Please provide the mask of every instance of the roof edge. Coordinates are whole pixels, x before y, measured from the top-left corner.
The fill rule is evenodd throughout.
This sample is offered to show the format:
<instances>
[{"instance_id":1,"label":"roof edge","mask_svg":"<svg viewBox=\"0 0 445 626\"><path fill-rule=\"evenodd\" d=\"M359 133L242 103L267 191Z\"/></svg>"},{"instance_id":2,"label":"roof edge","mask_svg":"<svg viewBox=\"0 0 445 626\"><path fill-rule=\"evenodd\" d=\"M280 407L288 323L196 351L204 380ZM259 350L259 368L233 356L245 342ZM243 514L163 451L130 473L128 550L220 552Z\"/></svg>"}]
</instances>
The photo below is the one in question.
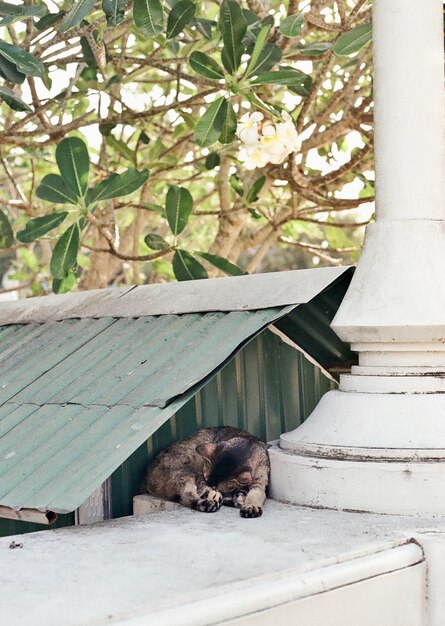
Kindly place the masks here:
<instances>
[{"instance_id":1,"label":"roof edge","mask_svg":"<svg viewBox=\"0 0 445 626\"><path fill-rule=\"evenodd\" d=\"M307 303L347 271L352 274L353 270L352 266L345 266L275 272L241 276L129 287L104 289L60 295L51 295L10 302L0 303L0 325L23 323L41 323L72 318L133 317L173 314L200 313L215 311L242 311L255 310Z\"/></svg>"},{"instance_id":2,"label":"roof edge","mask_svg":"<svg viewBox=\"0 0 445 626\"><path fill-rule=\"evenodd\" d=\"M52 525L57 520L58 516L55 512L47 510L43 511L36 509L24 508L16 510L6 506L0 506L0 518L3 518L47 525Z\"/></svg>"}]
</instances>

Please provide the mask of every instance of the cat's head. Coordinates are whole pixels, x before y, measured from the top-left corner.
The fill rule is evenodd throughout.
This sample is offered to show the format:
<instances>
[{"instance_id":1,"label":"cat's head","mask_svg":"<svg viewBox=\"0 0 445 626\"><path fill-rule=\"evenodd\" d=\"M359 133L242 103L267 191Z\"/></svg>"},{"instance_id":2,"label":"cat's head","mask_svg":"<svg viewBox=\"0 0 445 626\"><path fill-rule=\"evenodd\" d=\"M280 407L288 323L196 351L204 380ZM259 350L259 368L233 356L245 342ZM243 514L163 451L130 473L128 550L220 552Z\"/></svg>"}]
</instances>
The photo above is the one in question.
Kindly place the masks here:
<instances>
[{"instance_id":1,"label":"cat's head","mask_svg":"<svg viewBox=\"0 0 445 626\"><path fill-rule=\"evenodd\" d=\"M207 483L225 496L240 490L247 490L252 483L254 467L252 463L254 452L254 444L245 438L239 437L234 437L232 439L215 444L211 443L201 444L196 447L196 451L204 459L203 473Z\"/></svg>"}]
</instances>

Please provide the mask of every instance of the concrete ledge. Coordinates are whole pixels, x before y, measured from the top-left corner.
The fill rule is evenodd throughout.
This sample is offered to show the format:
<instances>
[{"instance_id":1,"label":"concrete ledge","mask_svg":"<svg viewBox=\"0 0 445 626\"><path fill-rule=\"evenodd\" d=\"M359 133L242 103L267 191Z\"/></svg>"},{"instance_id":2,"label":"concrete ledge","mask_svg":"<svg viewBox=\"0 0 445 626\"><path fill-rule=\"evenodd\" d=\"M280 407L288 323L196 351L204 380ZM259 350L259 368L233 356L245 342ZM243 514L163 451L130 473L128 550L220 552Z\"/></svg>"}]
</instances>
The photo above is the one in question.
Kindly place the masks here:
<instances>
[{"instance_id":1,"label":"concrete ledge","mask_svg":"<svg viewBox=\"0 0 445 626\"><path fill-rule=\"evenodd\" d=\"M173 626L201 626L221 623L243 625L309 624L315 626L384 625L422 626L425 600L425 561L422 548L410 539L417 533L413 520L298 508L267 500L262 518L242 519L236 510L226 507L215 513L201 513L182 507L152 515L124 518L93 525L59 529L0 539L0 624L19 624L23 626L47 626L51 624L99 626L105 624ZM437 559L436 596L440 595L443 581L441 559ZM24 545L21 549L9 549L14 539ZM440 532L445 526L437 524L433 527Z\"/></svg>"},{"instance_id":2,"label":"concrete ledge","mask_svg":"<svg viewBox=\"0 0 445 626\"><path fill-rule=\"evenodd\" d=\"M153 496L147 494L135 496L133 499L133 513L135 516L152 514L170 510L177 510L182 508L180 504L172 502Z\"/></svg>"}]
</instances>

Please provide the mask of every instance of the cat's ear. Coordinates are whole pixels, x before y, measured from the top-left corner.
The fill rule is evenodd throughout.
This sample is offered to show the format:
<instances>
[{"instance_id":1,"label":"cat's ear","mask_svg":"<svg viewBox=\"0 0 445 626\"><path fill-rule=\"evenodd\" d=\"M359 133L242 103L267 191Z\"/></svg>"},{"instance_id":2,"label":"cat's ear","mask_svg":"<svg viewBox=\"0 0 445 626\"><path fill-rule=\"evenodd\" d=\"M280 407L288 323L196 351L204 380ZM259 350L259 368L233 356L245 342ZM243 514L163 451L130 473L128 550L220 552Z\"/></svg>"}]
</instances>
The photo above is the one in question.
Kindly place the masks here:
<instances>
[{"instance_id":1,"label":"cat's ear","mask_svg":"<svg viewBox=\"0 0 445 626\"><path fill-rule=\"evenodd\" d=\"M196 452L211 463L217 446L215 444L211 443L206 443L202 444L199 444L196 448Z\"/></svg>"}]
</instances>

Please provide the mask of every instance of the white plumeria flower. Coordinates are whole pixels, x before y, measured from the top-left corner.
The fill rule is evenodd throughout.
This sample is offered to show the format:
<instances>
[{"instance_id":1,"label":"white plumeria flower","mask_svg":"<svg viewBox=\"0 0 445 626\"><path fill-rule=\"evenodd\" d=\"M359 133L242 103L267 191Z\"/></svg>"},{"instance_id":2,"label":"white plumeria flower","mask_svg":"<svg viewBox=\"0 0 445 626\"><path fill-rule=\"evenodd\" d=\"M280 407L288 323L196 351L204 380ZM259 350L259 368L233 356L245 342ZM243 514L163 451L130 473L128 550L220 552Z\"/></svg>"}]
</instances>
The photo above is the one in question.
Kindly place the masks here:
<instances>
[{"instance_id":1,"label":"white plumeria flower","mask_svg":"<svg viewBox=\"0 0 445 626\"><path fill-rule=\"evenodd\" d=\"M237 135L244 145L240 157L247 169L263 168L267 163L279 164L285 161L288 155L300 149L301 145L301 140L290 115L285 110L282 114L282 121L275 123L267 119L263 123L264 116L261 112L247 113L241 117L237 130Z\"/></svg>"},{"instance_id":2,"label":"white plumeria flower","mask_svg":"<svg viewBox=\"0 0 445 626\"><path fill-rule=\"evenodd\" d=\"M251 114L247 113L242 116L238 125L236 133L240 140L247 146L254 146L259 140L258 126L264 117L264 115L260 112L255 112Z\"/></svg>"},{"instance_id":3,"label":"white plumeria flower","mask_svg":"<svg viewBox=\"0 0 445 626\"><path fill-rule=\"evenodd\" d=\"M271 164L272 163L282 163L288 154L286 147L280 140L276 127L272 124L268 124L264 126L260 140L260 145L266 153Z\"/></svg>"},{"instance_id":4,"label":"white plumeria flower","mask_svg":"<svg viewBox=\"0 0 445 626\"><path fill-rule=\"evenodd\" d=\"M249 170L253 170L257 168L261 168L265 167L269 160L267 153L259 143L254 146L246 146L246 148L240 155L241 160L244 162L245 167Z\"/></svg>"},{"instance_id":5,"label":"white plumeria flower","mask_svg":"<svg viewBox=\"0 0 445 626\"><path fill-rule=\"evenodd\" d=\"M262 128L262 135L260 139L260 144L263 150L266 154L268 158L268 161L274 164L278 164L283 162L289 153L289 151L286 146L281 140L276 127L272 124L268 124Z\"/></svg>"},{"instance_id":6,"label":"white plumeria flower","mask_svg":"<svg viewBox=\"0 0 445 626\"><path fill-rule=\"evenodd\" d=\"M286 111L283 111L282 116L283 122L277 124L277 133L279 137L281 142L285 145L289 152L296 152L300 150L302 143L291 117Z\"/></svg>"}]
</instances>

